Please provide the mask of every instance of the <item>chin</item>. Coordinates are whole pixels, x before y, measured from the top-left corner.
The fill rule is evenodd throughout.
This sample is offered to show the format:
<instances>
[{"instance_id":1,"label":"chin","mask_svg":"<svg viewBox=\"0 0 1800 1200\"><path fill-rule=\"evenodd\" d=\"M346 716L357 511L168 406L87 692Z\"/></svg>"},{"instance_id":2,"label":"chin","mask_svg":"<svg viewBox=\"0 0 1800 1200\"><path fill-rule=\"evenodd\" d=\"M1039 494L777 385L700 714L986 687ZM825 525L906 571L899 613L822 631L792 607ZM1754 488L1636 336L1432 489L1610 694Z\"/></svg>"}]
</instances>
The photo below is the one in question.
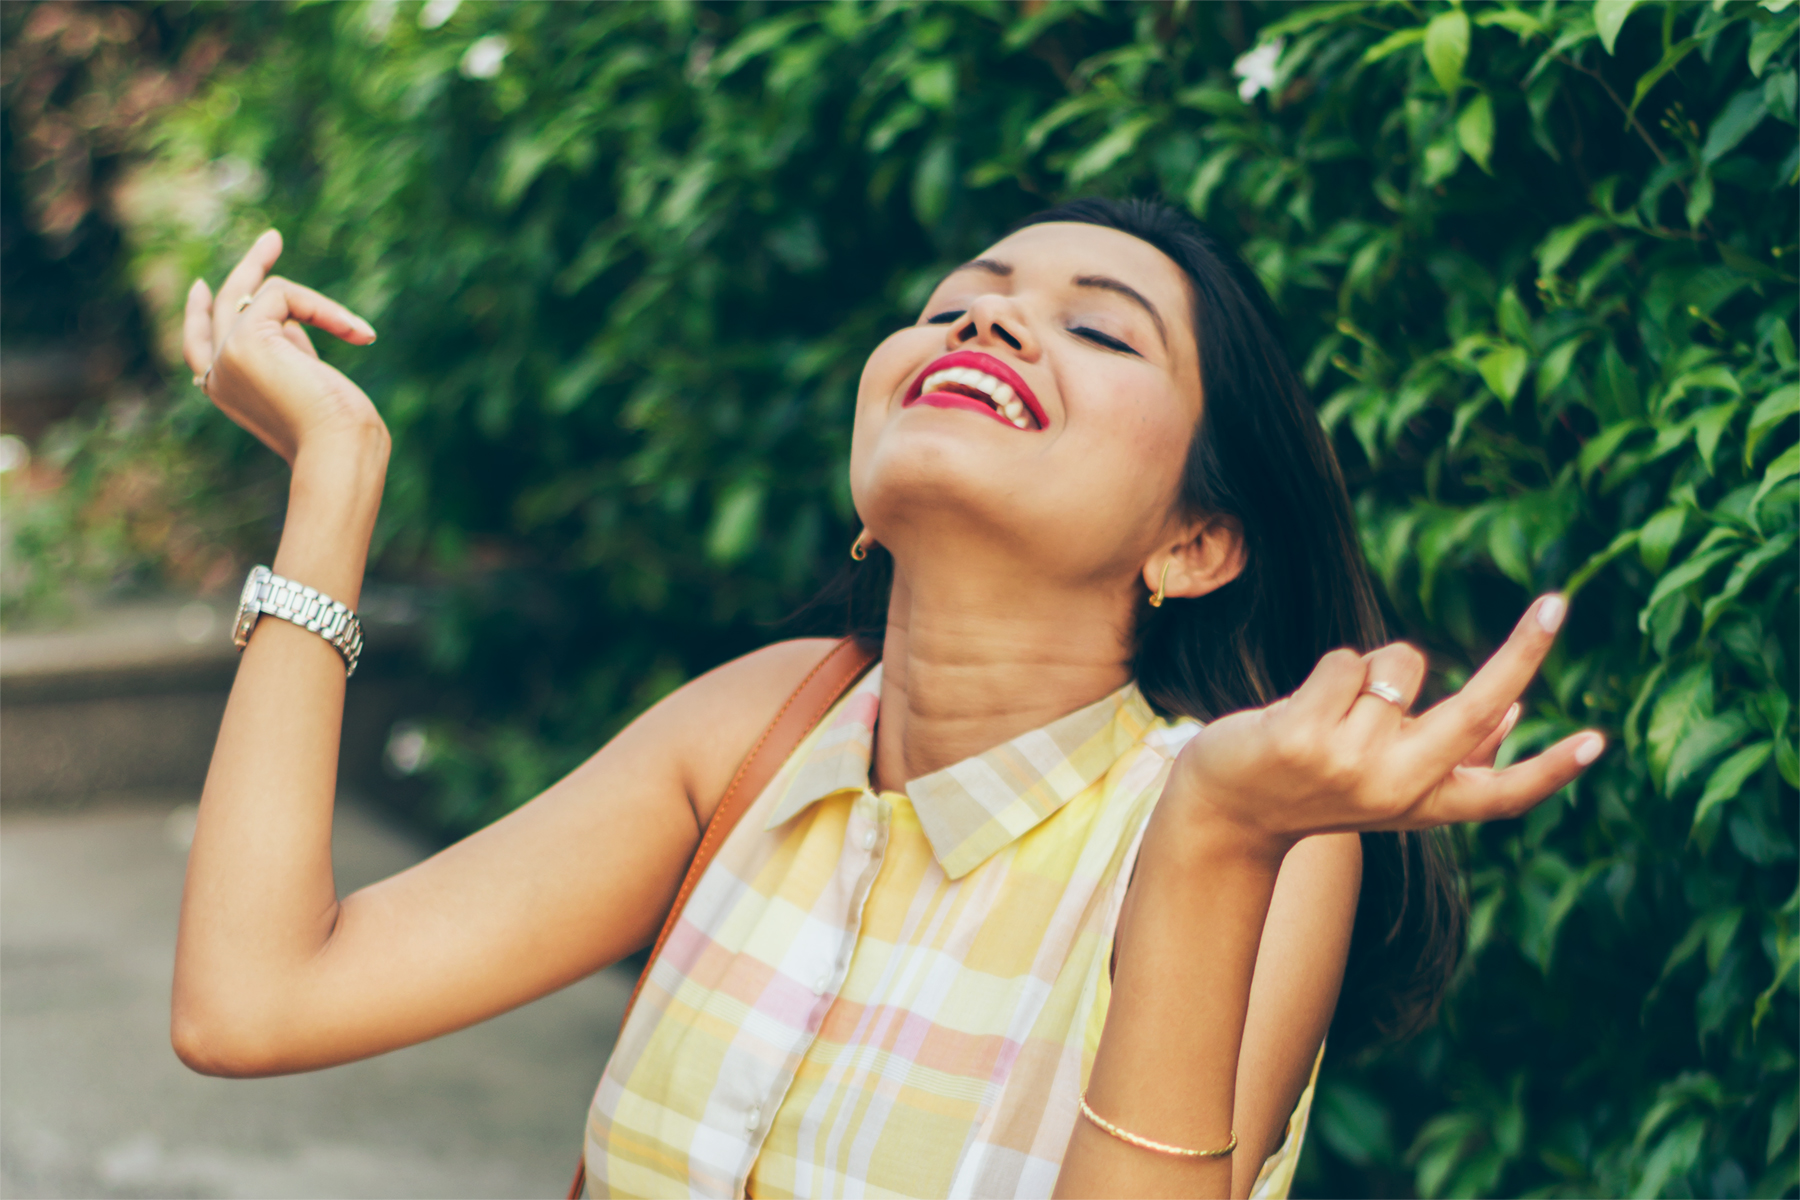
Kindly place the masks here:
<instances>
[{"instance_id":1,"label":"chin","mask_svg":"<svg viewBox=\"0 0 1800 1200\"><path fill-rule=\"evenodd\" d=\"M955 428L955 424L973 424L979 417L916 423L912 429L888 429L872 444L857 443L851 458L851 489L857 512L877 538L904 536L907 530L962 530L1015 543L1028 539L1029 530L1044 520L1032 510L1031 463L1005 455L995 439L972 436L973 430Z\"/></svg>"}]
</instances>

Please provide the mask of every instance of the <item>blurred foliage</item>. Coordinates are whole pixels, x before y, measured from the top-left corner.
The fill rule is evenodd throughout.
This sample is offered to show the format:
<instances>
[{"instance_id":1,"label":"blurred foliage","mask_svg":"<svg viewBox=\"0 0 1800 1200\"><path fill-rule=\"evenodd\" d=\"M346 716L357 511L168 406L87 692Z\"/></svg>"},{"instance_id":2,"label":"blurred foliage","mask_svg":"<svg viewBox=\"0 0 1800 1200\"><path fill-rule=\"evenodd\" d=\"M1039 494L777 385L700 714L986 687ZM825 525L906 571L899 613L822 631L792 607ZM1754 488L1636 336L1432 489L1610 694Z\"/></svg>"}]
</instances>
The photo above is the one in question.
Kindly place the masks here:
<instances>
[{"instance_id":1,"label":"blurred foliage","mask_svg":"<svg viewBox=\"0 0 1800 1200\"><path fill-rule=\"evenodd\" d=\"M417 760L437 779L441 828L465 830L524 800L680 680L756 643L838 563L854 529L843 472L856 375L880 335L911 317L935 278L1030 210L1075 193L1166 194L1234 238L1270 287L1341 452L1397 625L1432 650L1446 688L1491 650L1534 591L1564 586L1574 598L1566 633L1508 750L1516 755L1585 724L1610 730L1615 748L1576 786L1522 820L1471 831L1472 948L1442 1023L1412 1043L1329 1065L1300 1186L1322 1195L1794 1195L1800 1180L1796 1127L1797 508L1796 231L1796 6L1735 2L1186 4L480 5L434 1L260 9L252 65L225 71L156 126L129 214L143 290L168 318L190 275L218 277L263 224L288 235L284 271L345 299L382 331L371 350L325 349L375 396L396 436L376 571L440 587L430 651L454 704ZM129 445L70 450L68 462L119 463L171 444L211 465L205 486L269 495L267 453L224 430L190 391Z\"/></svg>"},{"instance_id":2,"label":"blurred foliage","mask_svg":"<svg viewBox=\"0 0 1800 1200\"><path fill-rule=\"evenodd\" d=\"M0 5L0 293L0 344L4 345L6 392L0 427L37 453L21 463L14 442L0 487L7 504L5 568L0 610L8 617L53 615L67 606L71 582L115 589L152 581L211 591L234 586L241 576L235 539L265 541L274 479L263 480L259 502L248 508L210 487L215 456L190 436L203 412L189 409L151 445L143 439L158 423L145 398L163 383L123 239L121 198L129 201L134 168L142 161L146 129L171 106L186 101L224 62L254 51L231 40L237 11L218 6L61 3ZM224 200L211 188L203 200L221 214Z\"/></svg>"}]
</instances>

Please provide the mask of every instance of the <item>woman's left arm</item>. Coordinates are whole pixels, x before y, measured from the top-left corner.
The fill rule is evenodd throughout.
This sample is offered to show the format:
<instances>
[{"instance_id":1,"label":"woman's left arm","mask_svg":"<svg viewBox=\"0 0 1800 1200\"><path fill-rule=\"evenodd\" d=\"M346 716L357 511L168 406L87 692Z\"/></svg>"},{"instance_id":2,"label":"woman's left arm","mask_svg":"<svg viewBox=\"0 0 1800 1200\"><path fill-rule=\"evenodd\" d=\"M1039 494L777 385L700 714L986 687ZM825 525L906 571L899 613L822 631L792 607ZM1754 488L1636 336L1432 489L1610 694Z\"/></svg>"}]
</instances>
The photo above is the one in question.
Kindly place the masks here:
<instances>
[{"instance_id":1,"label":"woman's left arm","mask_svg":"<svg viewBox=\"0 0 1800 1200\"><path fill-rule=\"evenodd\" d=\"M1120 914L1118 962L1105 1026L1085 1094L1101 1119L1164 1145L1221 1151L1236 1131L1240 1155L1186 1158L1131 1144L1077 1119L1055 1188L1057 1196L1245 1196L1269 1148L1300 1059L1309 1065L1334 1003L1347 938L1340 924L1336 949L1308 945L1307 921L1286 918L1291 888L1276 901L1284 861L1315 835L1408 830L1517 816L1576 777L1604 746L1597 733L1581 733L1504 770L1491 770L1491 749L1505 733L1513 705L1546 654L1564 608L1560 596L1534 603L1505 646L1457 694L1416 718L1405 714L1423 679L1424 659L1410 647L1395 644L1365 658L1344 650L1328 654L1297 693L1267 708L1235 714L1207 725L1184 749L1146 831L1127 912ZM1342 921L1354 919L1354 890L1341 885L1333 909ZM1371 681L1402 694L1394 705Z\"/></svg>"},{"instance_id":2,"label":"woman's left arm","mask_svg":"<svg viewBox=\"0 0 1800 1200\"><path fill-rule=\"evenodd\" d=\"M1289 1118L1307 1083L1332 1020L1350 948L1362 873L1361 843L1357 834L1331 834L1305 839L1288 852L1280 868L1257 953L1239 1061L1233 1113L1240 1146L1232 1157L1232 1196L1247 1198L1267 1157L1281 1147Z\"/></svg>"}]
</instances>

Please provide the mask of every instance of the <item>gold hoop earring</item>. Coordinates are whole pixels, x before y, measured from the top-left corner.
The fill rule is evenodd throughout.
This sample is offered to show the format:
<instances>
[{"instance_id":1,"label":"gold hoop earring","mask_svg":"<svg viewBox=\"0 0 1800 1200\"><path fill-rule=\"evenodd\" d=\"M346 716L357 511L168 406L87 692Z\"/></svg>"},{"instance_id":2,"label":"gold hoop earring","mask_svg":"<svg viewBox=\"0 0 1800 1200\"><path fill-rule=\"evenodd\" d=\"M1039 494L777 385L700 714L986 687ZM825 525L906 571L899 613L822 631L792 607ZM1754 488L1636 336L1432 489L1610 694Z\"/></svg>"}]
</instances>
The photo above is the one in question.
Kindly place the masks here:
<instances>
[{"instance_id":1,"label":"gold hoop earring","mask_svg":"<svg viewBox=\"0 0 1800 1200\"><path fill-rule=\"evenodd\" d=\"M1154 594L1149 598L1149 604L1153 607L1161 607L1165 599L1167 574L1173 559L1166 561L1160 577L1158 587Z\"/></svg>"},{"instance_id":2,"label":"gold hoop earring","mask_svg":"<svg viewBox=\"0 0 1800 1200\"><path fill-rule=\"evenodd\" d=\"M866 529L859 533L850 550L850 557L855 561L861 562L867 558L868 548L873 542Z\"/></svg>"}]
</instances>

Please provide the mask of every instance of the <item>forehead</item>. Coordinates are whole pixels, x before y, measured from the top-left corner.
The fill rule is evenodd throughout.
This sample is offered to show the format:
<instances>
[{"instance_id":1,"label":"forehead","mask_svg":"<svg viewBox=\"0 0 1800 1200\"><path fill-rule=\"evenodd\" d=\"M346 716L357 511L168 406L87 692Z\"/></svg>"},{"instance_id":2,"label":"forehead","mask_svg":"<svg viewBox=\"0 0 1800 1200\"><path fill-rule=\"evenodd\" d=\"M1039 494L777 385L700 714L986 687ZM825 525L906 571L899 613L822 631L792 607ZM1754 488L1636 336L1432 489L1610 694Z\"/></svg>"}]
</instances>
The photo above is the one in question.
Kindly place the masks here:
<instances>
[{"instance_id":1,"label":"forehead","mask_svg":"<svg viewBox=\"0 0 1800 1200\"><path fill-rule=\"evenodd\" d=\"M1078 222L1051 222L1026 227L997 242L979 257L1011 264L1016 274L1062 283L1081 275L1106 275L1126 283L1154 301L1168 316L1172 324L1189 325L1190 288L1185 274L1171 259L1146 241L1114 229Z\"/></svg>"}]
</instances>

